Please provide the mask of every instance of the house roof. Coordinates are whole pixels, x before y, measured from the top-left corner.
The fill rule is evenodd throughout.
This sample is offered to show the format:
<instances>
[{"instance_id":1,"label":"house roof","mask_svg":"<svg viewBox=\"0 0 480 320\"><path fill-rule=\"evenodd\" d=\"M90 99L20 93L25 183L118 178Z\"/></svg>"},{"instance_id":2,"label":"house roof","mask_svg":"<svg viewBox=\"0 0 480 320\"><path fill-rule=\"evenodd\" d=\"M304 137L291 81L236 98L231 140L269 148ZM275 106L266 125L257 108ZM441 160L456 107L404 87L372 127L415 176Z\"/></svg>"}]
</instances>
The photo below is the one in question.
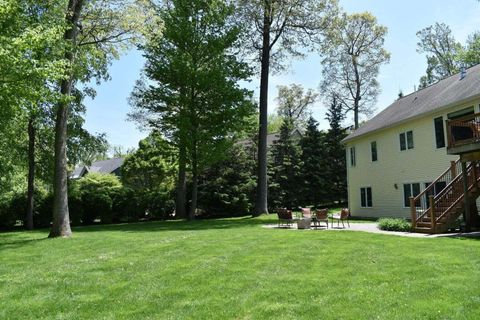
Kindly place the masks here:
<instances>
[{"instance_id":1,"label":"house roof","mask_svg":"<svg viewBox=\"0 0 480 320\"><path fill-rule=\"evenodd\" d=\"M113 158L111 159L98 161L94 162L89 166L80 166L75 168L71 175L71 179L76 179L80 178L88 172L107 173L105 174L112 173L121 167L124 161L124 158Z\"/></svg>"},{"instance_id":2,"label":"house roof","mask_svg":"<svg viewBox=\"0 0 480 320\"><path fill-rule=\"evenodd\" d=\"M111 173L120 168L124 161L124 158L113 158L107 160L97 161L92 163L91 166L87 167L89 172L107 173Z\"/></svg>"},{"instance_id":3,"label":"house roof","mask_svg":"<svg viewBox=\"0 0 480 320\"><path fill-rule=\"evenodd\" d=\"M480 96L480 64L472 67L466 70L466 75L462 80L459 73L441 80L436 83L425 88L412 93L396 101L375 116L345 138L342 142L346 142L367 134L404 122L449 106L470 100Z\"/></svg>"}]
</instances>

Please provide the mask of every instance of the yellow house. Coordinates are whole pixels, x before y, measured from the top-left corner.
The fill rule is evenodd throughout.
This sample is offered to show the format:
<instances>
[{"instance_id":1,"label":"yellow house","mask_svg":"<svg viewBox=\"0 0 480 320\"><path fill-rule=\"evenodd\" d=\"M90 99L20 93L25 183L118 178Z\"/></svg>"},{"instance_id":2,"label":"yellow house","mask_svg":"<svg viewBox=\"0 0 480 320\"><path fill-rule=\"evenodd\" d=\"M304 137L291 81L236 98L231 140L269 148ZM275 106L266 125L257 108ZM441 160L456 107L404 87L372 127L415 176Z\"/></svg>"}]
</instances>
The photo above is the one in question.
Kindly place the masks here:
<instances>
[{"instance_id":1,"label":"yellow house","mask_svg":"<svg viewBox=\"0 0 480 320\"><path fill-rule=\"evenodd\" d=\"M480 147L476 145L466 151L456 152L448 152L454 138L469 138L467 142L479 142L472 140L471 130L463 137L466 127L478 124L475 113L480 113L480 64L458 74L442 80L426 88L419 90L396 101L342 140L346 147L347 159L348 201L352 216L371 217L403 217L411 220L418 231L434 232L445 231L449 224L458 217L465 199L459 199L463 193L455 189L462 185L462 162L465 170L473 170L465 173L467 177L476 176L476 169L468 169L477 163L466 156ZM443 207L455 205L455 214L450 214L447 220ZM469 122L453 129L449 124L454 124L467 118ZM442 208L431 209L430 203L442 202ZM478 196L473 194L468 198L473 204ZM449 198L441 201L440 197ZM460 156L466 158L459 161Z\"/></svg>"}]
</instances>

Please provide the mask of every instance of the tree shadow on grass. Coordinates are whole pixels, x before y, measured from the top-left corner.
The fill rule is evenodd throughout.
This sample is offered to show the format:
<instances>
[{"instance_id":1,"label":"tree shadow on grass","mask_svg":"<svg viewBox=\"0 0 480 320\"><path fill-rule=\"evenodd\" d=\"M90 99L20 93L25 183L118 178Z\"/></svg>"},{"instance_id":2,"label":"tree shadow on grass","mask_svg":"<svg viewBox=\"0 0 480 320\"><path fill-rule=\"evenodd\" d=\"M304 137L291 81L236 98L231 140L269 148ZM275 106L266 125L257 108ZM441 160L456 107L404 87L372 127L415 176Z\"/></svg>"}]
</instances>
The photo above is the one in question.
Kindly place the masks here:
<instances>
[{"instance_id":1,"label":"tree shadow on grass","mask_svg":"<svg viewBox=\"0 0 480 320\"><path fill-rule=\"evenodd\" d=\"M193 231L243 228L277 222L270 216L253 218L249 215L244 217L234 218L206 219L190 221L180 220L158 221L150 221L133 223L113 224L102 224L86 226L80 226L72 227L73 234L78 233L101 232L107 232L111 231L140 233L147 232L176 231ZM49 228L45 229L37 229L33 231L17 230L0 233L0 250L17 248L29 244L48 239Z\"/></svg>"},{"instance_id":2,"label":"tree shadow on grass","mask_svg":"<svg viewBox=\"0 0 480 320\"><path fill-rule=\"evenodd\" d=\"M35 243L49 239L45 236L46 237L36 238L20 239L12 237L4 237L3 234L0 238L0 251L3 249L16 249L28 244Z\"/></svg>"},{"instance_id":3,"label":"tree shadow on grass","mask_svg":"<svg viewBox=\"0 0 480 320\"><path fill-rule=\"evenodd\" d=\"M73 232L85 233L88 232L114 231L131 232L145 232L168 231L186 231L224 229L233 229L251 227L270 223L274 223L277 221L268 218L264 218L240 217L242 218L218 219L206 219L190 221L180 220L158 221L153 221L133 223L115 224L97 225L77 227L73 228Z\"/></svg>"}]
</instances>

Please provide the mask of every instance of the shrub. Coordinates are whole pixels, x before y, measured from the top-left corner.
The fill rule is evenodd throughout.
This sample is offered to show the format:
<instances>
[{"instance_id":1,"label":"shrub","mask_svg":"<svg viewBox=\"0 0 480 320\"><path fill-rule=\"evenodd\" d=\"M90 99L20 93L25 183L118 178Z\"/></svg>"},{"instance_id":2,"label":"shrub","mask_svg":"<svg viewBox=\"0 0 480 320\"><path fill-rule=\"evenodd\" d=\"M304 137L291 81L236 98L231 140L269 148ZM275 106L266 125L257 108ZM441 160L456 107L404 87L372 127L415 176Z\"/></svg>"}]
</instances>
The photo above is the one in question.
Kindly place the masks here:
<instances>
[{"instance_id":1,"label":"shrub","mask_svg":"<svg viewBox=\"0 0 480 320\"><path fill-rule=\"evenodd\" d=\"M114 196L118 193L122 186L117 176L108 174L91 173L75 182L75 187L72 183L72 189L78 188L78 193L81 194L81 198L82 208L77 210L76 214L81 214L81 219L83 224L92 224L98 217L104 223L109 223L113 222L112 204ZM77 200L81 199L77 196Z\"/></svg>"},{"instance_id":2,"label":"shrub","mask_svg":"<svg viewBox=\"0 0 480 320\"><path fill-rule=\"evenodd\" d=\"M145 207L148 212L149 216L154 219L167 219L174 210L175 206L175 202L173 201L173 197L172 192L164 190L158 190L147 193L142 196Z\"/></svg>"},{"instance_id":3,"label":"shrub","mask_svg":"<svg viewBox=\"0 0 480 320\"><path fill-rule=\"evenodd\" d=\"M36 202L38 205L38 209L35 211L33 219L35 228L44 228L49 227L53 217L53 194L49 194L42 197L42 198L38 197Z\"/></svg>"},{"instance_id":4,"label":"shrub","mask_svg":"<svg viewBox=\"0 0 480 320\"><path fill-rule=\"evenodd\" d=\"M12 200L11 194L10 196L5 196L0 199L0 229L9 229L13 227L16 223L19 218L21 219L21 217L18 213L18 212L13 211L12 213L10 205Z\"/></svg>"},{"instance_id":5,"label":"shrub","mask_svg":"<svg viewBox=\"0 0 480 320\"><path fill-rule=\"evenodd\" d=\"M378 220L378 226L381 230L392 231L398 231L407 232L411 231L411 224L404 219L398 218L382 218Z\"/></svg>"},{"instance_id":6,"label":"shrub","mask_svg":"<svg viewBox=\"0 0 480 320\"><path fill-rule=\"evenodd\" d=\"M133 222L137 221L145 216L145 209L141 202L139 198L133 190L128 188L122 188L114 195L113 200L112 206L113 218L113 222Z\"/></svg>"}]
</instances>

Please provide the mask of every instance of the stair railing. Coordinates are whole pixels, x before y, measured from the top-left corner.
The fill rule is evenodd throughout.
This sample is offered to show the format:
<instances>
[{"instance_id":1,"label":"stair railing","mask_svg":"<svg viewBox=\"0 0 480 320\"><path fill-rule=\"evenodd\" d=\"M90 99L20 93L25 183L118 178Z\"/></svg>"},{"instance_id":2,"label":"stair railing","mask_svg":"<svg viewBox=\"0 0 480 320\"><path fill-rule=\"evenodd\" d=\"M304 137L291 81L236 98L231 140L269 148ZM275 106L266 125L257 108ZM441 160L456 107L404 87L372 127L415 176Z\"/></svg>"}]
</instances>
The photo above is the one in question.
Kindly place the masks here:
<instances>
[{"instance_id":1,"label":"stair railing","mask_svg":"<svg viewBox=\"0 0 480 320\"><path fill-rule=\"evenodd\" d=\"M460 159L451 162L449 168L445 170L442 174L429 185L424 190L414 197L410 197L410 206L411 214L412 228L416 228L417 222L421 221L426 217L430 217L431 223L435 218L435 213L431 204L434 196L439 194L444 190L436 190L442 186L445 188L456 178L461 175L461 164Z\"/></svg>"}]
</instances>

